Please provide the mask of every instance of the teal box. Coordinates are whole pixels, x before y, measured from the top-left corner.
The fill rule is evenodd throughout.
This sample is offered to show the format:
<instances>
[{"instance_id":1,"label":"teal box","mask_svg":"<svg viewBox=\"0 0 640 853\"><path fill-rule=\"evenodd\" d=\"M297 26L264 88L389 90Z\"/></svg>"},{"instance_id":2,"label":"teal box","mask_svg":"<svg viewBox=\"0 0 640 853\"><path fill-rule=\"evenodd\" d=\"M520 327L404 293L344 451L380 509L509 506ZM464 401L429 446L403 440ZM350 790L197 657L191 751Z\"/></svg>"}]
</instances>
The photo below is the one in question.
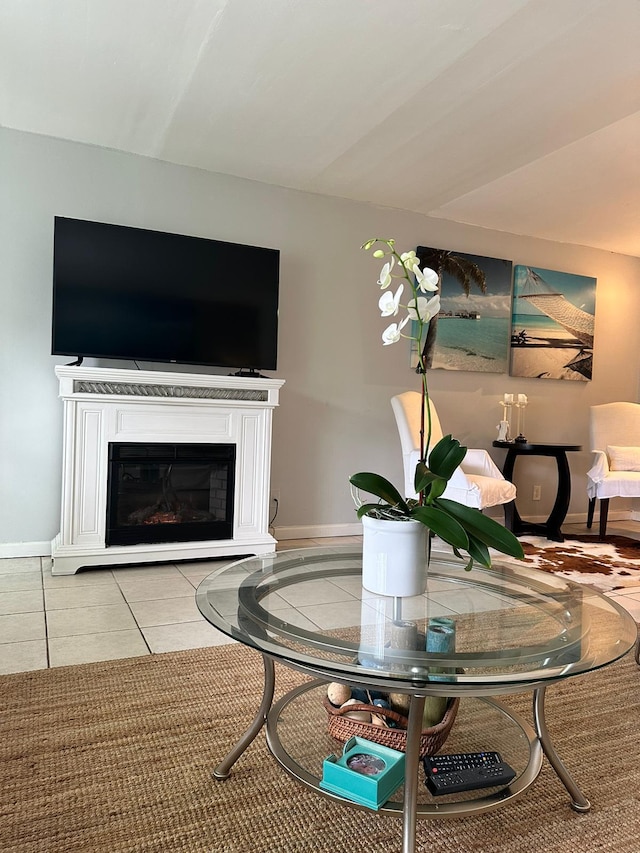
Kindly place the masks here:
<instances>
[{"instance_id":1,"label":"teal box","mask_svg":"<svg viewBox=\"0 0 640 853\"><path fill-rule=\"evenodd\" d=\"M338 794L348 799L377 811L404 782L405 755L401 752L391 749L354 735L345 743L342 756L330 755L323 761L323 777L320 783L321 788Z\"/></svg>"}]
</instances>

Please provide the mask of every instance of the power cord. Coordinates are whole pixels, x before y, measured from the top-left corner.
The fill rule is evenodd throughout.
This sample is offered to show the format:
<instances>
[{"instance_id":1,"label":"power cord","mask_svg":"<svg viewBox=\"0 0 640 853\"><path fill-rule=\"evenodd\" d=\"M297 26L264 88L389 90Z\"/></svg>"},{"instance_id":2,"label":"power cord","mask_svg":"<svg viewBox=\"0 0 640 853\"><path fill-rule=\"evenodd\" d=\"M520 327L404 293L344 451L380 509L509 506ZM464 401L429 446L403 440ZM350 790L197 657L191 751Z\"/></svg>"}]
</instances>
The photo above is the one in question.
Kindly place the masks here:
<instances>
[{"instance_id":1,"label":"power cord","mask_svg":"<svg viewBox=\"0 0 640 853\"><path fill-rule=\"evenodd\" d=\"M273 527L273 523L277 517L279 505L279 502L277 498L273 497L272 499L275 505L275 511L272 518L270 519L269 523L269 527L272 528Z\"/></svg>"}]
</instances>

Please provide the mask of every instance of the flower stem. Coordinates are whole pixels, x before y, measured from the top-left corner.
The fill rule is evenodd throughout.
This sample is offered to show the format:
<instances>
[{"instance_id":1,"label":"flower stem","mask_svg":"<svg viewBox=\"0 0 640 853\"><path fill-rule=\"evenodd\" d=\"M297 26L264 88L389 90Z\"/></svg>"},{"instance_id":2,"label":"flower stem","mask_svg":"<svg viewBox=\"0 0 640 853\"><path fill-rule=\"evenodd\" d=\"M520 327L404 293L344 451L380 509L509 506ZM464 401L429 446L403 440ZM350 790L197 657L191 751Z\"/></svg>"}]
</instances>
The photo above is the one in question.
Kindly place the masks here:
<instances>
[{"instance_id":1,"label":"flower stem","mask_svg":"<svg viewBox=\"0 0 640 853\"><path fill-rule=\"evenodd\" d=\"M406 337L416 341L417 346L419 369L421 376L422 405L420 431L420 457L426 466L431 441L432 425L431 409L430 408L425 357L422 350L422 340L426 325L419 313L416 309L416 314L417 334ZM389 241L390 254L394 257L397 266L402 269L403 277L409 285L416 308L418 304L419 290L415 282L404 265L400 255ZM420 503L423 502L424 495L420 494ZM427 429L425 440L425 416Z\"/></svg>"}]
</instances>

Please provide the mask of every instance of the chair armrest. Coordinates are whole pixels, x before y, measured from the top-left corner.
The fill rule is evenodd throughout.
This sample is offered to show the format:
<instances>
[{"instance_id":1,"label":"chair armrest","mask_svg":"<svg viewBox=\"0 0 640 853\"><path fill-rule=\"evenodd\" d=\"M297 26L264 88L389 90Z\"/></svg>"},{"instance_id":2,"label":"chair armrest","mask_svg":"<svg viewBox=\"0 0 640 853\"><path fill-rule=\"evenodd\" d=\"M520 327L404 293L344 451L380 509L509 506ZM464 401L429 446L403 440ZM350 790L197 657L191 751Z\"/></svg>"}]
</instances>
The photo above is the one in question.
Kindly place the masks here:
<instances>
[{"instance_id":1,"label":"chair armrest","mask_svg":"<svg viewBox=\"0 0 640 853\"><path fill-rule=\"evenodd\" d=\"M465 457L462 462L461 467L466 474L470 474L489 477L496 479L504 479L504 476L487 451L483 449L468 449Z\"/></svg>"}]
</instances>

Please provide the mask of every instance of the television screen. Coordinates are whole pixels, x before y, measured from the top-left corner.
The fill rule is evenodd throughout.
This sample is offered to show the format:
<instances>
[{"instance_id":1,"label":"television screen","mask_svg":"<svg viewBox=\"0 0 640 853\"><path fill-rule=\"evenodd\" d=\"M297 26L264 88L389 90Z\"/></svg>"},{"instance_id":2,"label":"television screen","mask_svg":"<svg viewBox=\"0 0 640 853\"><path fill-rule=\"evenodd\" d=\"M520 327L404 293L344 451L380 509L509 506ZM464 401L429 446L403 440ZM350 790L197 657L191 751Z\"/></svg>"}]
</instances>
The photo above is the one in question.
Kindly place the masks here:
<instances>
[{"instance_id":1,"label":"television screen","mask_svg":"<svg viewBox=\"0 0 640 853\"><path fill-rule=\"evenodd\" d=\"M277 361L279 250L61 217L54 217L54 273L52 355L61 355L196 364L248 370L275 370Z\"/></svg>"}]
</instances>

